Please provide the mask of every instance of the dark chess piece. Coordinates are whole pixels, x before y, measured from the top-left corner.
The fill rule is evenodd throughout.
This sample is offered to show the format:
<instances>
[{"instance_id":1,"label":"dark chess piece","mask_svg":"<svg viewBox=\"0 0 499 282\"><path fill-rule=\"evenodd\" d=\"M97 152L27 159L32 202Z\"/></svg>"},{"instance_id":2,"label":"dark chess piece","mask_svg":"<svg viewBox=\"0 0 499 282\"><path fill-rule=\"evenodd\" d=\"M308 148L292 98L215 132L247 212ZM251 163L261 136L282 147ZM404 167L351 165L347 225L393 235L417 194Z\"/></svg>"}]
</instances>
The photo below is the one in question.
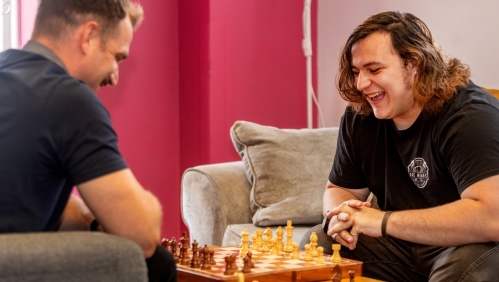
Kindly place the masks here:
<instances>
[{"instance_id":1,"label":"dark chess piece","mask_svg":"<svg viewBox=\"0 0 499 282\"><path fill-rule=\"evenodd\" d=\"M170 241L168 239L164 238L163 238L161 242L161 246L165 248L169 253L170 251Z\"/></svg>"},{"instance_id":2,"label":"dark chess piece","mask_svg":"<svg viewBox=\"0 0 499 282\"><path fill-rule=\"evenodd\" d=\"M183 232L183 235L181 239L180 240L181 244L180 242L179 246L181 250L180 252L182 255L180 258L180 264L183 265L189 265L190 263L190 259L188 250L190 246L189 245L189 239L186 235L186 232Z\"/></svg>"},{"instance_id":3,"label":"dark chess piece","mask_svg":"<svg viewBox=\"0 0 499 282\"><path fill-rule=\"evenodd\" d=\"M177 252L177 243L175 238L174 236L170 242L170 251L174 258L176 263L179 263L179 256Z\"/></svg>"},{"instance_id":4,"label":"dark chess piece","mask_svg":"<svg viewBox=\"0 0 499 282\"><path fill-rule=\"evenodd\" d=\"M354 279L355 273L355 271L353 270L352 270L348 271L348 273L350 278L350 282L355 282L355 277Z\"/></svg>"},{"instance_id":5,"label":"dark chess piece","mask_svg":"<svg viewBox=\"0 0 499 282\"><path fill-rule=\"evenodd\" d=\"M203 261L201 267L202 270L211 270L210 255L209 256L210 250L206 244L202 251L203 253Z\"/></svg>"},{"instance_id":6,"label":"dark chess piece","mask_svg":"<svg viewBox=\"0 0 499 282\"><path fill-rule=\"evenodd\" d=\"M252 252L250 251L248 251L246 255L249 259L248 265L249 263L250 268L254 268L255 266L253 262L252 261Z\"/></svg>"},{"instance_id":7,"label":"dark chess piece","mask_svg":"<svg viewBox=\"0 0 499 282\"><path fill-rule=\"evenodd\" d=\"M195 268L200 268L200 261L198 249L198 244L195 239L194 242L192 244L192 257L190 263L190 267Z\"/></svg>"},{"instance_id":8,"label":"dark chess piece","mask_svg":"<svg viewBox=\"0 0 499 282\"><path fill-rule=\"evenodd\" d=\"M210 263L212 266L216 265L216 262L214 258L214 251L212 248L209 253Z\"/></svg>"},{"instance_id":9,"label":"dark chess piece","mask_svg":"<svg viewBox=\"0 0 499 282\"><path fill-rule=\"evenodd\" d=\"M334 274L331 279L332 282L341 282L342 276L342 272L340 266L339 268L339 264L336 264L336 265L333 269Z\"/></svg>"},{"instance_id":10,"label":"dark chess piece","mask_svg":"<svg viewBox=\"0 0 499 282\"><path fill-rule=\"evenodd\" d=\"M247 256L246 255L243 259L244 264L242 269L241 272L245 274L250 273L251 273L251 268L249 264L249 263L251 259Z\"/></svg>"},{"instance_id":11,"label":"dark chess piece","mask_svg":"<svg viewBox=\"0 0 499 282\"><path fill-rule=\"evenodd\" d=\"M229 255L231 256L227 256L225 257L226 267L224 273L224 275L232 275L235 273L235 269L233 266L236 259L235 255L233 254Z\"/></svg>"}]
</instances>

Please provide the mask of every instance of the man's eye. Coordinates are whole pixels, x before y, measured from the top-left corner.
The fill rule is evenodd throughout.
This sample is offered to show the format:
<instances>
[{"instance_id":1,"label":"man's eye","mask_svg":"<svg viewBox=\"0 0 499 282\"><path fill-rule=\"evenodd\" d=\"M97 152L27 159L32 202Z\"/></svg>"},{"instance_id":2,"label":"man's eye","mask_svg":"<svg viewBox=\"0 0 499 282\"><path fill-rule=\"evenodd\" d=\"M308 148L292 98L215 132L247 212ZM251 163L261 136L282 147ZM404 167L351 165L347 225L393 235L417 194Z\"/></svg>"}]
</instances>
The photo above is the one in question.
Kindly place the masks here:
<instances>
[{"instance_id":1,"label":"man's eye","mask_svg":"<svg viewBox=\"0 0 499 282\"><path fill-rule=\"evenodd\" d=\"M375 73L379 72L380 68L376 69L371 70L371 73Z\"/></svg>"}]
</instances>

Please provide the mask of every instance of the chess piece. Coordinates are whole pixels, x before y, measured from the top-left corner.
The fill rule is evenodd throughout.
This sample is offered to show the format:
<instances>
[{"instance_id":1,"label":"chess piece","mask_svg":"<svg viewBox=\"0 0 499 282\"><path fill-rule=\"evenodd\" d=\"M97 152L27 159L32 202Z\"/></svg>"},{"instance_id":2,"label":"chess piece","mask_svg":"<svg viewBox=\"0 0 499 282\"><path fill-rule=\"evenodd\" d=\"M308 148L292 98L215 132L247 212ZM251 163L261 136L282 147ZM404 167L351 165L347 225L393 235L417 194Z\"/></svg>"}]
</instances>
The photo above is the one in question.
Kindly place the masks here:
<instances>
[{"instance_id":1,"label":"chess piece","mask_svg":"<svg viewBox=\"0 0 499 282\"><path fill-rule=\"evenodd\" d=\"M342 271L338 263L333 269L334 274L331 279L332 282L341 282L342 276Z\"/></svg>"},{"instance_id":2,"label":"chess piece","mask_svg":"<svg viewBox=\"0 0 499 282\"><path fill-rule=\"evenodd\" d=\"M203 255L203 260L201 265L201 269L204 270L211 270L210 255L210 251L207 245L205 245L202 251Z\"/></svg>"},{"instance_id":3,"label":"chess piece","mask_svg":"<svg viewBox=\"0 0 499 282\"><path fill-rule=\"evenodd\" d=\"M250 259L249 260L248 265L249 263L250 268L254 268L255 266L253 262L252 261L252 252L250 251L249 250L246 256Z\"/></svg>"},{"instance_id":4,"label":"chess piece","mask_svg":"<svg viewBox=\"0 0 499 282\"><path fill-rule=\"evenodd\" d=\"M271 255L279 255L280 253L280 252L277 245L277 238L272 238L272 243L271 252L270 250Z\"/></svg>"},{"instance_id":5,"label":"chess piece","mask_svg":"<svg viewBox=\"0 0 499 282\"><path fill-rule=\"evenodd\" d=\"M279 251L283 251L284 249L284 245L282 241L283 239L283 233L284 233L281 226L279 226L276 232L277 238L277 244Z\"/></svg>"},{"instance_id":6,"label":"chess piece","mask_svg":"<svg viewBox=\"0 0 499 282\"><path fill-rule=\"evenodd\" d=\"M179 246L181 251L179 252L183 255L179 258L181 266L182 265L189 265L190 263L190 259L188 251L189 247L189 239L186 234L188 233L184 232L183 231L183 235L180 240L181 242Z\"/></svg>"},{"instance_id":7,"label":"chess piece","mask_svg":"<svg viewBox=\"0 0 499 282\"><path fill-rule=\"evenodd\" d=\"M261 250L261 249L263 245L263 230L256 230L256 240L257 244L256 242L258 249L256 250Z\"/></svg>"},{"instance_id":8,"label":"chess piece","mask_svg":"<svg viewBox=\"0 0 499 282\"><path fill-rule=\"evenodd\" d=\"M292 244L293 248L293 252L291 256L291 259L301 259L301 257L298 251L298 243L295 242Z\"/></svg>"},{"instance_id":9,"label":"chess piece","mask_svg":"<svg viewBox=\"0 0 499 282\"><path fill-rule=\"evenodd\" d=\"M318 242L318 237L315 232L312 232L311 236L310 236L311 254L314 258L318 256L317 248Z\"/></svg>"},{"instance_id":10,"label":"chess piece","mask_svg":"<svg viewBox=\"0 0 499 282\"><path fill-rule=\"evenodd\" d=\"M355 271L353 270L349 270L348 273L349 274L350 282L355 282L355 277L354 279L355 274Z\"/></svg>"},{"instance_id":11,"label":"chess piece","mask_svg":"<svg viewBox=\"0 0 499 282\"><path fill-rule=\"evenodd\" d=\"M224 271L224 275L232 275L235 273L235 269L233 267L233 262L235 261L236 257L234 254L229 255L231 256L227 256L225 257L226 267Z\"/></svg>"},{"instance_id":12,"label":"chess piece","mask_svg":"<svg viewBox=\"0 0 499 282\"><path fill-rule=\"evenodd\" d=\"M192 257L190 263L190 267L193 268L200 268L200 262L198 250L198 244L196 240L194 240L194 241L192 244Z\"/></svg>"},{"instance_id":13,"label":"chess piece","mask_svg":"<svg viewBox=\"0 0 499 282\"><path fill-rule=\"evenodd\" d=\"M252 236L252 241L251 248L249 249L256 251L258 251L259 250L258 245L256 242L257 242L257 236L258 235L254 234Z\"/></svg>"},{"instance_id":14,"label":"chess piece","mask_svg":"<svg viewBox=\"0 0 499 282\"><path fill-rule=\"evenodd\" d=\"M241 244L240 257L244 257L249 250L249 233L245 228L244 230L241 234Z\"/></svg>"},{"instance_id":15,"label":"chess piece","mask_svg":"<svg viewBox=\"0 0 499 282\"><path fill-rule=\"evenodd\" d=\"M269 241L269 237L265 236L263 239L263 244L261 250L262 252L267 253L270 251Z\"/></svg>"},{"instance_id":16,"label":"chess piece","mask_svg":"<svg viewBox=\"0 0 499 282\"><path fill-rule=\"evenodd\" d=\"M319 265L325 264L325 260L323 255L324 253L324 248L320 246L317 248L318 256L316 260L316 264L320 264Z\"/></svg>"},{"instance_id":17,"label":"chess piece","mask_svg":"<svg viewBox=\"0 0 499 282\"><path fill-rule=\"evenodd\" d=\"M331 260L334 263L341 263L341 257L339 252L341 248L341 245L339 244L334 244L332 245L333 253Z\"/></svg>"},{"instance_id":18,"label":"chess piece","mask_svg":"<svg viewBox=\"0 0 499 282\"><path fill-rule=\"evenodd\" d=\"M170 241L168 239L164 238L163 238L161 242L161 246L165 248L169 253L170 251Z\"/></svg>"},{"instance_id":19,"label":"chess piece","mask_svg":"<svg viewBox=\"0 0 499 282\"><path fill-rule=\"evenodd\" d=\"M286 235L287 239L286 244L284 247L284 252L290 253L293 252L292 242L293 232L292 220L287 220L287 226L285 227L286 231Z\"/></svg>"},{"instance_id":20,"label":"chess piece","mask_svg":"<svg viewBox=\"0 0 499 282\"><path fill-rule=\"evenodd\" d=\"M313 261L313 258L310 251L311 247L310 244L306 244L305 247L305 255L303 259L305 261Z\"/></svg>"},{"instance_id":21,"label":"chess piece","mask_svg":"<svg viewBox=\"0 0 499 282\"><path fill-rule=\"evenodd\" d=\"M216 264L216 260L214 258L214 251L212 248L209 253L210 262L211 266L217 265Z\"/></svg>"},{"instance_id":22,"label":"chess piece","mask_svg":"<svg viewBox=\"0 0 499 282\"><path fill-rule=\"evenodd\" d=\"M241 272L245 274L250 273L251 273L251 268L249 264L249 262L250 258L247 256L246 255L243 259L244 264L242 270L241 268Z\"/></svg>"},{"instance_id":23,"label":"chess piece","mask_svg":"<svg viewBox=\"0 0 499 282\"><path fill-rule=\"evenodd\" d=\"M176 263L179 263L179 256L177 252L177 244L175 236L174 238L173 236L170 242L170 251L173 256Z\"/></svg>"},{"instance_id":24,"label":"chess piece","mask_svg":"<svg viewBox=\"0 0 499 282\"><path fill-rule=\"evenodd\" d=\"M273 239L272 229L269 227L268 226L264 232L264 235L268 237L269 238L269 242L271 242L272 237Z\"/></svg>"}]
</instances>

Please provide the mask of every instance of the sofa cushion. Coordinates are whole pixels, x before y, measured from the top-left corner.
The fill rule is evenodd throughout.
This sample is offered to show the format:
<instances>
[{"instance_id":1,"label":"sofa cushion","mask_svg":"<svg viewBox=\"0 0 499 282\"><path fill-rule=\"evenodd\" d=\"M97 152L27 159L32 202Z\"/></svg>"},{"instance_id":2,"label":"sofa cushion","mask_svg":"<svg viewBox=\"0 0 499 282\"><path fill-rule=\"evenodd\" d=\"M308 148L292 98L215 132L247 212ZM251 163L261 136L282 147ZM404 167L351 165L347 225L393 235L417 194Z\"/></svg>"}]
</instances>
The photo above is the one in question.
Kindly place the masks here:
<instances>
[{"instance_id":1,"label":"sofa cushion","mask_svg":"<svg viewBox=\"0 0 499 282\"><path fill-rule=\"evenodd\" d=\"M286 225L287 220L292 220L293 225L321 223L322 217L322 198L334 157L338 128L308 129L279 129L275 127L261 125L254 123L242 121L238 121L231 127L231 138L245 165L246 174L252 187L250 198L251 210L253 214L253 223L258 226Z\"/></svg>"}]
</instances>

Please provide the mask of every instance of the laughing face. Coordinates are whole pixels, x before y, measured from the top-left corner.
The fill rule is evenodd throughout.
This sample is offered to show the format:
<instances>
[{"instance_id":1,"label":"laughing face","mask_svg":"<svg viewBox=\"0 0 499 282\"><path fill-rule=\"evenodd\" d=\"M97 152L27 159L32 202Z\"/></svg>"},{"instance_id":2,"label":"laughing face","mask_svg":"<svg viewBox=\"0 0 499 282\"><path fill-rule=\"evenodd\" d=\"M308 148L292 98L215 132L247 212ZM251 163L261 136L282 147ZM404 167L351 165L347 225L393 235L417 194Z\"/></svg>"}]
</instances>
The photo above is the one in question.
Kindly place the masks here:
<instances>
[{"instance_id":1,"label":"laughing face","mask_svg":"<svg viewBox=\"0 0 499 282\"><path fill-rule=\"evenodd\" d=\"M411 63L406 63L396 52L392 46L391 37L388 33L382 32L376 32L363 39L358 41L353 45L351 50L352 56L351 64L355 79L356 87L364 96L370 104L373 109L374 115L379 119L392 119L396 126L400 130L407 129L412 125L419 115L421 111L421 106L416 103L414 99L411 85L417 70Z\"/></svg>"}]
</instances>

